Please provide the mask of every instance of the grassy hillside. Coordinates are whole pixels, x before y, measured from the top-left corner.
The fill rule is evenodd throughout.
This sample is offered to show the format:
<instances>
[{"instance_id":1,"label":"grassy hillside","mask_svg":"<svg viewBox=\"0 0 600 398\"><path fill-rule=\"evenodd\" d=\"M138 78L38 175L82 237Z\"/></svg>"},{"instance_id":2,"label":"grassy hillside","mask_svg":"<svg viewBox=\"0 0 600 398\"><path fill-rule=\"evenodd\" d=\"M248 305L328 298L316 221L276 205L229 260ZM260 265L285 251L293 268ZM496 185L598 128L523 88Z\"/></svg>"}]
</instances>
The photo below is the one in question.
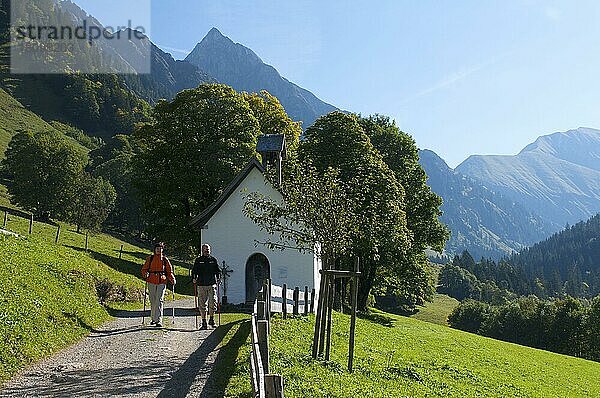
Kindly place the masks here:
<instances>
[{"instance_id":1,"label":"grassy hillside","mask_svg":"<svg viewBox=\"0 0 600 398\"><path fill-rule=\"evenodd\" d=\"M423 306L417 306L417 312L410 317L412 318L442 325L447 325L447 319L451 312L459 305L459 301L449 296L442 294L436 294L432 303L427 303Z\"/></svg>"},{"instance_id":2,"label":"grassy hillside","mask_svg":"<svg viewBox=\"0 0 600 398\"><path fill-rule=\"evenodd\" d=\"M109 300L124 301L140 301L143 284L133 276L123 274L79 251L58 245L48 244L34 238L29 239L0 236L0 249L8 266L0 267L0 278L3 282L0 288L1 321L0 326L0 380L4 380L22 367L75 341L109 318L109 314L99 302L98 294Z\"/></svg>"},{"instance_id":3,"label":"grassy hillside","mask_svg":"<svg viewBox=\"0 0 600 398\"><path fill-rule=\"evenodd\" d=\"M139 276L139 270L149 251L104 234L90 235L88 243L89 251L84 251L85 235L76 233L73 226L62 224L59 244L54 244L57 228L51 225L35 222L32 235L28 235L29 221L10 214L6 228L21 235L17 238L0 234L0 250L3 254L5 266L0 268L0 368L0 382L7 379L17 371L32 362L42 358L78 340L91 330L110 318L108 308L122 308L141 307L144 285ZM187 269L181 266L176 268L178 281L178 291L191 291ZM121 245L123 249L122 258L118 259Z\"/></svg>"},{"instance_id":4,"label":"grassy hillside","mask_svg":"<svg viewBox=\"0 0 600 398\"><path fill-rule=\"evenodd\" d=\"M600 373L600 363L593 362L498 341L409 318L377 312L368 319L359 319L357 323L357 339L355 355L355 373L346 373L349 316L334 314L332 361L326 363L311 360L310 349L314 317L284 320L277 318L273 321L270 339L271 355L271 371L284 375L286 397L449 397L585 397L600 396L600 385L597 381Z\"/></svg>"},{"instance_id":5,"label":"grassy hillside","mask_svg":"<svg viewBox=\"0 0 600 398\"><path fill-rule=\"evenodd\" d=\"M0 88L0 159L3 158L10 139L20 130L35 131L50 130L54 129L51 126L34 113L26 109L15 99Z\"/></svg>"}]
</instances>

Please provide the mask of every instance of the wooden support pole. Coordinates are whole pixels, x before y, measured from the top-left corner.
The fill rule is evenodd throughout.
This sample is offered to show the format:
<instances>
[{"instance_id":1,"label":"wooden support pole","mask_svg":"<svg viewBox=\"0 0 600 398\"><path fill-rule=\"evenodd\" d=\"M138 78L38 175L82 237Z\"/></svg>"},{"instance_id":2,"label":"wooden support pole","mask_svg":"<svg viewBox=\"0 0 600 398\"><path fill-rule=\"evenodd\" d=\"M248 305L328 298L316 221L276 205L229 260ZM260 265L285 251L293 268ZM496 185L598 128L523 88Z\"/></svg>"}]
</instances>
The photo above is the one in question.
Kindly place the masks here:
<instances>
[{"instance_id":1,"label":"wooden support pole","mask_svg":"<svg viewBox=\"0 0 600 398\"><path fill-rule=\"evenodd\" d=\"M313 340L312 355L313 359L317 359L318 353L320 330L322 313L323 299L323 295L325 288L325 275L321 274L320 282L320 286L317 307ZM327 261L326 260L322 263L325 270L327 266Z\"/></svg>"},{"instance_id":2,"label":"wooden support pole","mask_svg":"<svg viewBox=\"0 0 600 398\"><path fill-rule=\"evenodd\" d=\"M122 259L123 249L124 245L122 244L121 243L119 254L119 259Z\"/></svg>"},{"instance_id":3,"label":"wooden support pole","mask_svg":"<svg viewBox=\"0 0 600 398\"><path fill-rule=\"evenodd\" d=\"M85 242L85 251L88 251L88 247L89 233L90 232L86 231Z\"/></svg>"},{"instance_id":4,"label":"wooden support pole","mask_svg":"<svg viewBox=\"0 0 600 398\"><path fill-rule=\"evenodd\" d=\"M29 230L29 234L32 234L33 230L33 223L34 219L33 212L30 216Z\"/></svg>"},{"instance_id":5,"label":"wooden support pole","mask_svg":"<svg viewBox=\"0 0 600 398\"><path fill-rule=\"evenodd\" d=\"M295 287L293 295L293 302L294 300L293 309L293 315L295 316L299 315L299 287Z\"/></svg>"},{"instance_id":6,"label":"wooden support pole","mask_svg":"<svg viewBox=\"0 0 600 398\"><path fill-rule=\"evenodd\" d=\"M332 310L334 302L335 286L335 278L330 276L330 286L328 290L329 298L328 297L327 318L326 342L325 349L325 360L329 361L330 359L331 338L332 320Z\"/></svg>"},{"instance_id":7,"label":"wooden support pole","mask_svg":"<svg viewBox=\"0 0 600 398\"><path fill-rule=\"evenodd\" d=\"M58 244L60 236L61 227L59 223L58 225L55 239L55 244Z\"/></svg>"},{"instance_id":8,"label":"wooden support pole","mask_svg":"<svg viewBox=\"0 0 600 398\"><path fill-rule=\"evenodd\" d=\"M287 284L284 283L282 289L282 313L283 319L286 319L287 317Z\"/></svg>"},{"instance_id":9,"label":"wooden support pole","mask_svg":"<svg viewBox=\"0 0 600 398\"><path fill-rule=\"evenodd\" d=\"M356 315L357 307L357 303L358 287L359 277L355 276L352 280L351 287L351 317L350 330L349 343L348 366L348 371L353 373L353 360L355 340ZM360 272L360 260L356 256L354 266L354 272L356 273Z\"/></svg>"},{"instance_id":10,"label":"wooden support pole","mask_svg":"<svg viewBox=\"0 0 600 398\"><path fill-rule=\"evenodd\" d=\"M316 291L314 287L311 292L310 307L310 312L313 313L314 313L314 309L315 299Z\"/></svg>"},{"instance_id":11,"label":"wooden support pole","mask_svg":"<svg viewBox=\"0 0 600 398\"><path fill-rule=\"evenodd\" d=\"M4 218L3 227L4 229L7 225L8 219L8 213L5 209L4 214Z\"/></svg>"},{"instance_id":12,"label":"wooden support pole","mask_svg":"<svg viewBox=\"0 0 600 398\"><path fill-rule=\"evenodd\" d=\"M329 305L329 297L330 285L329 276L324 275L325 279L325 288L323 292L322 291L323 297L323 303L321 311L322 312L321 316L321 320L319 342L319 356L323 356L325 347L325 338L327 322L327 317Z\"/></svg>"},{"instance_id":13,"label":"wooden support pole","mask_svg":"<svg viewBox=\"0 0 600 398\"><path fill-rule=\"evenodd\" d=\"M309 305L308 301L309 299L308 286L305 286L304 291L304 309L303 313L305 317L306 316L308 315L308 309Z\"/></svg>"},{"instance_id":14,"label":"wooden support pole","mask_svg":"<svg viewBox=\"0 0 600 398\"><path fill-rule=\"evenodd\" d=\"M275 374L265 374L265 388L266 398L284 398L283 389L283 380L282 376Z\"/></svg>"},{"instance_id":15,"label":"wooden support pole","mask_svg":"<svg viewBox=\"0 0 600 398\"><path fill-rule=\"evenodd\" d=\"M268 320L257 320L257 330L259 347L264 371L265 374L269 372L269 352L268 329Z\"/></svg>"}]
</instances>

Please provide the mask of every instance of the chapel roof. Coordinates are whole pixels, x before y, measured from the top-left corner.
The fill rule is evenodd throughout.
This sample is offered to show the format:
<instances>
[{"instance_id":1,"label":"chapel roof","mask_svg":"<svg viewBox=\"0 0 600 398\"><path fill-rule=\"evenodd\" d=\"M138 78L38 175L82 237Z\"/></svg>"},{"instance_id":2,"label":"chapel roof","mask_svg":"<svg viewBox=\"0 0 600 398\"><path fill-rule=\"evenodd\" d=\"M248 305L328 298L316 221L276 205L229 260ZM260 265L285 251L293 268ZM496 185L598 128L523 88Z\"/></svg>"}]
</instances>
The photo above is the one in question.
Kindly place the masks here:
<instances>
[{"instance_id":1,"label":"chapel roof","mask_svg":"<svg viewBox=\"0 0 600 398\"><path fill-rule=\"evenodd\" d=\"M223 191L211 205L207 207L204 211L195 217L190 221L189 225L195 229L201 229L210 219L233 193L234 193L241 183L255 167L262 173L264 173L264 169L261 163L254 156L237 175L234 179Z\"/></svg>"}]
</instances>

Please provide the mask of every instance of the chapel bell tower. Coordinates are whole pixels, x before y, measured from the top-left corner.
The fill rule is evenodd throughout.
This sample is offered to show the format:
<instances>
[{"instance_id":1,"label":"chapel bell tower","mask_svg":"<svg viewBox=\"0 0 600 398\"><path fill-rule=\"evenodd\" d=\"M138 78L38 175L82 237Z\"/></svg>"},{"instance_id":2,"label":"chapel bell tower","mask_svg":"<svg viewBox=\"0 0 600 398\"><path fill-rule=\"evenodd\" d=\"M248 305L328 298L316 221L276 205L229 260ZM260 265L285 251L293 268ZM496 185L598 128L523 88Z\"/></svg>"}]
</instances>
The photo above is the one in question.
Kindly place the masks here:
<instances>
[{"instance_id":1,"label":"chapel bell tower","mask_svg":"<svg viewBox=\"0 0 600 398\"><path fill-rule=\"evenodd\" d=\"M262 156L262 164L266 171L272 167L276 167L276 176L278 185L282 185L282 161L287 158L286 151L285 134L270 134L266 135L261 135L258 139L256 151Z\"/></svg>"}]
</instances>

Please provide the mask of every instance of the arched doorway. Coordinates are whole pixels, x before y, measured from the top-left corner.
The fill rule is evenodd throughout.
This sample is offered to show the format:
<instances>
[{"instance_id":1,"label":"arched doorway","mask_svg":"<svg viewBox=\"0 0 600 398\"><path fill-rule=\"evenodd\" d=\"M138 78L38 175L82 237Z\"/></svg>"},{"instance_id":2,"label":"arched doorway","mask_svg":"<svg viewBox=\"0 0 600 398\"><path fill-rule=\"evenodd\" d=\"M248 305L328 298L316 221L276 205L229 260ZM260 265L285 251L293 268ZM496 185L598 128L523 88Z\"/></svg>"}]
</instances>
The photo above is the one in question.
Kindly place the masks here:
<instances>
[{"instance_id":1,"label":"arched doorway","mask_svg":"<svg viewBox=\"0 0 600 398\"><path fill-rule=\"evenodd\" d=\"M250 303L254 302L257 293L260 289L265 279L270 277L270 265L266 256L260 253L256 253L249 257L246 263L246 303Z\"/></svg>"}]
</instances>

